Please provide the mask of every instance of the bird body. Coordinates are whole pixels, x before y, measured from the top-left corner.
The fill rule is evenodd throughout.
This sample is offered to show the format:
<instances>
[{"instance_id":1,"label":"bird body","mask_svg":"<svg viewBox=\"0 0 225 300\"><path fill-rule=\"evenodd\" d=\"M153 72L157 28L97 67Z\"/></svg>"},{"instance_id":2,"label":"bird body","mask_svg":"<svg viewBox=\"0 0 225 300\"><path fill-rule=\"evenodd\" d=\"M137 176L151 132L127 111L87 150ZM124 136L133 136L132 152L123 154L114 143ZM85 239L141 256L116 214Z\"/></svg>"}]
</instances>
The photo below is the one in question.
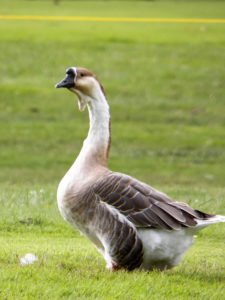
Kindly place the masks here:
<instances>
[{"instance_id":1,"label":"bird body","mask_svg":"<svg viewBox=\"0 0 225 300\"><path fill-rule=\"evenodd\" d=\"M109 269L116 270L122 268L132 270L136 268L150 270L156 268L161 270L173 267L179 263L184 254L192 244L194 234L200 229L213 223L225 222L225 217L208 214L193 209L185 203L174 201L164 194L144 183L130 176L110 171L107 166L110 143L110 118L109 107L102 86L93 74L85 69L72 67L67 70L67 77L56 86L59 87L66 87L77 95L80 110L88 106L90 125L88 135L76 160L59 184L57 195L58 207L64 219L77 228L91 240L105 259Z\"/></svg>"}]
</instances>

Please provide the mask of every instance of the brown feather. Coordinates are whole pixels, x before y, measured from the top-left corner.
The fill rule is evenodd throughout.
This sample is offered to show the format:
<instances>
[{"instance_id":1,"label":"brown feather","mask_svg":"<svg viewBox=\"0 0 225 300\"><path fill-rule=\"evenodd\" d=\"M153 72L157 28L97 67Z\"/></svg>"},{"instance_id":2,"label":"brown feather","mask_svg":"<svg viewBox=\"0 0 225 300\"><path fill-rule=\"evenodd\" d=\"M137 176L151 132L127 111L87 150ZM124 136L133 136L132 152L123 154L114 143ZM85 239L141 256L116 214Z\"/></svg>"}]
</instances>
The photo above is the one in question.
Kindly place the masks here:
<instances>
[{"instance_id":1,"label":"brown feather","mask_svg":"<svg viewBox=\"0 0 225 300\"><path fill-rule=\"evenodd\" d=\"M188 205L181 202L175 202L166 195L139 181L123 174L110 172L108 175L104 176L97 181L94 186L94 191L101 199L103 201L117 209L120 213L124 214L132 223L139 227L148 227L165 229L170 230L177 230L183 227L192 227L196 225L196 219L205 219L212 215L210 215L197 211L188 206Z\"/></svg>"}]
</instances>

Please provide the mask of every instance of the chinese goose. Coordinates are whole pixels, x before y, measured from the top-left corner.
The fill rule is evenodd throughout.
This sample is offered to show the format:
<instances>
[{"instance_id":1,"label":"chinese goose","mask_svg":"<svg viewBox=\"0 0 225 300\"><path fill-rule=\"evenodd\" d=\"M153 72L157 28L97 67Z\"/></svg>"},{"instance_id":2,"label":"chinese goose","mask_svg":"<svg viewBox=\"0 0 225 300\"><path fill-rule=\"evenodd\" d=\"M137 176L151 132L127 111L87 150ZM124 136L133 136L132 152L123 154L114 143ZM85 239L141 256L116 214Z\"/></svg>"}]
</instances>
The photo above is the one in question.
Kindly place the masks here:
<instances>
[{"instance_id":1,"label":"chinese goose","mask_svg":"<svg viewBox=\"0 0 225 300\"><path fill-rule=\"evenodd\" d=\"M59 184L57 195L58 206L62 215L66 220L83 233L93 242L104 257L109 269L114 270L122 268L129 270L137 268L150 270L154 268L162 270L176 266L192 243L194 234L200 229L211 224L225 221L225 216L208 214L194 209L184 203L174 201L166 195L128 175L110 171L107 166L110 143L110 117L109 108L103 87L92 72L84 68L69 67L66 71L66 77L55 86L59 88L67 88L78 96L78 104L81 111L87 106L89 111L90 125L89 131L79 155Z\"/></svg>"}]
</instances>

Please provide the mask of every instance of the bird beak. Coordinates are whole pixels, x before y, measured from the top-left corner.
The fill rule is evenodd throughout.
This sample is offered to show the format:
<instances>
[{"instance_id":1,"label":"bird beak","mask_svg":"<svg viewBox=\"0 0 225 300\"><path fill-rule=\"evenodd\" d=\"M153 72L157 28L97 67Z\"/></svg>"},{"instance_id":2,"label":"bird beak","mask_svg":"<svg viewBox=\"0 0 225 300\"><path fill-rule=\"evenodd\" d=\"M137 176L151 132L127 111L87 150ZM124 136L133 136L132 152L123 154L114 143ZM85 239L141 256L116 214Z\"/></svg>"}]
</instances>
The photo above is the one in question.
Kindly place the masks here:
<instances>
[{"instance_id":1,"label":"bird beak","mask_svg":"<svg viewBox=\"0 0 225 300\"><path fill-rule=\"evenodd\" d=\"M54 86L57 88L70 88L75 87L74 76L73 76L69 74L68 74L65 78Z\"/></svg>"}]
</instances>

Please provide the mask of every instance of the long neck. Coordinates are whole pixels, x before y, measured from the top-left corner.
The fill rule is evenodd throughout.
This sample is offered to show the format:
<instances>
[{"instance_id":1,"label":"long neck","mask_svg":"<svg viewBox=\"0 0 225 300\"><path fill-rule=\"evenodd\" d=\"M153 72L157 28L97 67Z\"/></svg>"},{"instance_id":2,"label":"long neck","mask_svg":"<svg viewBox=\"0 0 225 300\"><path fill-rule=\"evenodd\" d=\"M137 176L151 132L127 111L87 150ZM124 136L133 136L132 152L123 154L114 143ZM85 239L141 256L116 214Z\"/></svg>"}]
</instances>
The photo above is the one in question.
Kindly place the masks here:
<instances>
[{"instance_id":1,"label":"long neck","mask_svg":"<svg viewBox=\"0 0 225 300\"><path fill-rule=\"evenodd\" d=\"M78 157L75 162L76 166L83 169L88 169L93 168L99 165L107 167L109 149L110 147L110 118L109 107L104 95L100 90L97 96L95 101L94 99L88 106L90 125L88 135L83 144L83 146Z\"/></svg>"}]
</instances>

